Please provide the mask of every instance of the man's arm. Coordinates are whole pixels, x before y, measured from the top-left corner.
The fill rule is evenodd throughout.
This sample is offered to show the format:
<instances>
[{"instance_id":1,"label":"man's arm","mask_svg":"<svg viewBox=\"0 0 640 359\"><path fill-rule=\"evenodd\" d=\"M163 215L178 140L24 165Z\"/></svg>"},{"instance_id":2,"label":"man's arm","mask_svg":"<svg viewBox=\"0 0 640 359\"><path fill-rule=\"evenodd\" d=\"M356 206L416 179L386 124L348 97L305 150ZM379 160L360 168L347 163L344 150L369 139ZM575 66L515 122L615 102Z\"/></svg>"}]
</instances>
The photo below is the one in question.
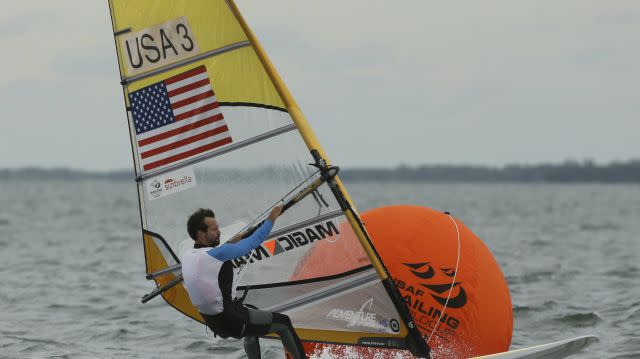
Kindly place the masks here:
<instances>
[{"instance_id":1,"label":"man's arm","mask_svg":"<svg viewBox=\"0 0 640 359\"><path fill-rule=\"evenodd\" d=\"M282 205L274 207L274 208L267 219L255 232L248 237L233 243L228 242L222 246L214 248L208 251L208 254L219 260L224 261L241 257L249 253L260 245L268 236L276 219L282 213Z\"/></svg>"},{"instance_id":2,"label":"man's arm","mask_svg":"<svg viewBox=\"0 0 640 359\"><path fill-rule=\"evenodd\" d=\"M273 226L273 222L270 220L266 220L252 235L236 243L228 243L228 242L221 246L213 248L207 253L220 261L224 261L241 257L249 253L260 245L268 236Z\"/></svg>"},{"instance_id":3,"label":"man's arm","mask_svg":"<svg viewBox=\"0 0 640 359\"><path fill-rule=\"evenodd\" d=\"M241 240L246 236L249 231L250 230L246 230L242 232L237 234L225 243L230 244L235 243Z\"/></svg>"}]
</instances>

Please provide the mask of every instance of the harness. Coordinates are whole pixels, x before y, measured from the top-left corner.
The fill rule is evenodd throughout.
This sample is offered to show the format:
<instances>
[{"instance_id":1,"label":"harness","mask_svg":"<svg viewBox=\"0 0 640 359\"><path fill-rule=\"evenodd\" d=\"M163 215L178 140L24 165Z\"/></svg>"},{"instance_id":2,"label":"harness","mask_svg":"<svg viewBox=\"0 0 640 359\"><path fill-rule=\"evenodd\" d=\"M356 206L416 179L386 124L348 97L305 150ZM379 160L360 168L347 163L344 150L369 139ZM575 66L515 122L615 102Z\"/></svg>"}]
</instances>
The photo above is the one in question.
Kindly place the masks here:
<instances>
[{"instance_id":1,"label":"harness","mask_svg":"<svg viewBox=\"0 0 640 359\"><path fill-rule=\"evenodd\" d=\"M240 298L232 298L233 280L234 275L233 270L233 266L231 261L225 261L220 268L218 275L218 283L219 289L222 295L223 311L214 315L200 313L208 327L214 333L214 337L229 338L227 337L241 338L246 334L249 317L246 307L256 307L243 304L247 294L246 290Z\"/></svg>"}]
</instances>

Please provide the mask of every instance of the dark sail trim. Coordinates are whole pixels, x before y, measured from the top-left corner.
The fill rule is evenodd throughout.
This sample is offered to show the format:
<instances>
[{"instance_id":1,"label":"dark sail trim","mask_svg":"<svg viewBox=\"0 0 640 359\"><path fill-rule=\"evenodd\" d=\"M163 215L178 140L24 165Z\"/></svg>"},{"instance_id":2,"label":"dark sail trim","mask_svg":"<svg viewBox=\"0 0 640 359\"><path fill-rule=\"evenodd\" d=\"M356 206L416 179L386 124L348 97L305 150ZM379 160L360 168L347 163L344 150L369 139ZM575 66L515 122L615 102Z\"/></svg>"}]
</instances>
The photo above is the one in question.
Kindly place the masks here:
<instances>
[{"instance_id":1,"label":"dark sail trim","mask_svg":"<svg viewBox=\"0 0 640 359\"><path fill-rule=\"evenodd\" d=\"M179 264L181 263L181 262L178 257L163 237L159 234L150 231L145 229L143 229L143 233L151 236L161 241L165 247L169 252L175 261Z\"/></svg>"},{"instance_id":2,"label":"dark sail trim","mask_svg":"<svg viewBox=\"0 0 640 359\"><path fill-rule=\"evenodd\" d=\"M114 37L116 37L132 31L132 28L128 27L130 28L127 28L114 32Z\"/></svg>"},{"instance_id":3,"label":"dark sail trim","mask_svg":"<svg viewBox=\"0 0 640 359\"><path fill-rule=\"evenodd\" d=\"M379 278L377 273L372 267L363 273L344 280L301 296L293 298L283 303L265 307L264 310L279 312L284 312L322 300L328 300L337 296L344 294L343 292L371 286L379 283Z\"/></svg>"},{"instance_id":4,"label":"dark sail trim","mask_svg":"<svg viewBox=\"0 0 640 359\"><path fill-rule=\"evenodd\" d=\"M233 107L253 107L266 109L279 111L281 112L288 113L288 110L285 108L269 105L256 103L244 102L219 102L220 106Z\"/></svg>"},{"instance_id":5,"label":"dark sail trim","mask_svg":"<svg viewBox=\"0 0 640 359\"><path fill-rule=\"evenodd\" d=\"M338 279L362 272L367 270L373 268L372 265L369 265L361 267L341 273L333 275L325 276L293 281L263 284L242 286L238 286L236 290L250 290L271 288L297 285L327 281Z\"/></svg>"}]
</instances>

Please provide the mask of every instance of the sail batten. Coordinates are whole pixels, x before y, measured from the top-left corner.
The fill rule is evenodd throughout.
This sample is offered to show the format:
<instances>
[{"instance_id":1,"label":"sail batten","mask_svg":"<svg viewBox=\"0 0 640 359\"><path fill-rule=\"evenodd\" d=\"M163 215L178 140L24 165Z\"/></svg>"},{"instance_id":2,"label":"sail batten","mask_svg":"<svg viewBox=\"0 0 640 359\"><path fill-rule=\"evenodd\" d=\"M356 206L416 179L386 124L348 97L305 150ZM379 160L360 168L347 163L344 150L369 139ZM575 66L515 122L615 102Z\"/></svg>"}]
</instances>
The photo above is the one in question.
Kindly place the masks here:
<instances>
[{"instance_id":1,"label":"sail batten","mask_svg":"<svg viewBox=\"0 0 640 359\"><path fill-rule=\"evenodd\" d=\"M289 111L285 108L269 105L256 103L242 102L219 102L222 107L228 106L229 107L252 107L261 108L283 112L287 112Z\"/></svg>"},{"instance_id":2,"label":"sail batten","mask_svg":"<svg viewBox=\"0 0 640 359\"><path fill-rule=\"evenodd\" d=\"M183 162L177 163L171 166L158 170L136 177L136 180L139 181L158 176L162 174L186 167L205 160L211 159L216 157L242 148L279 135L280 135L296 129L294 125L286 125L255 137L239 142L217 150L213 151L207 153Z\"/></svg>"},{"instance_id":3,"label":"sail batten","mask_svg":"<svg viewBox=\"0 0 640 359\"><path fill-rule=\"evenodd\" d=\"M323 301L332 299L339 295L343 295L352 291L362 289L368 286L376 284L378 278L376 272L372 270L358 276L351 278L319 290L315 292L311 292L299 297L293 298L286 302L265 308L265 310L280 312L285 312L294 309L299 308Z\"/></svg>"},{"instance_id":4,"label":"sail batten","mask_svg":"<svg viewBox=\"0 0 640 359\"><path fill-rule=\"evenodd\" d=\"M327 220L338 217L338 216L342 215L342 211L332 211L334 212L327 213L312 219L309 219L278 230L273 231L269 236L269 238L272 238L280 236L282 234L306 227L310 224Z\"/></svg>"}]
</instances>

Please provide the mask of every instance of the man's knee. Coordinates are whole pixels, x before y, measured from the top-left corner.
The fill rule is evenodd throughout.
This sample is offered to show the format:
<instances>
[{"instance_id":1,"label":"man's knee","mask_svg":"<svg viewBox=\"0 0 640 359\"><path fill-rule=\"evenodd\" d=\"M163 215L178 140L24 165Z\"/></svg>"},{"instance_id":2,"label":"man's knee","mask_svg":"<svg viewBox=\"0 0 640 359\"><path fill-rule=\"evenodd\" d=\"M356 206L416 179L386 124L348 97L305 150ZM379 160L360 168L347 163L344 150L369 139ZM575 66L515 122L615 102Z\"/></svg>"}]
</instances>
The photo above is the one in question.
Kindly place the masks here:
<instances>
[{"instance_id":1,"label":"man's knee","mask_svg":"<svg viewBox=\"0 0 640 359\"><path fill-rule=\"evenodd\" d=\"M248 309L249 319L251 324L262 325L271 323L273 319L272 314L271 312L265 311L260 310Z\"/></svg>"},{"instance_id":2,"label":"man's knee","mask_svg":"<svg viewBox=\"0 0 640 359\"><path fill-rule=\"evenodd\" d=\"M273 313L273 322L276 323L282 324L288 327L292 327L292 324L290 318L286 315L278 313Z\"/></svg>"}]
</instances>

